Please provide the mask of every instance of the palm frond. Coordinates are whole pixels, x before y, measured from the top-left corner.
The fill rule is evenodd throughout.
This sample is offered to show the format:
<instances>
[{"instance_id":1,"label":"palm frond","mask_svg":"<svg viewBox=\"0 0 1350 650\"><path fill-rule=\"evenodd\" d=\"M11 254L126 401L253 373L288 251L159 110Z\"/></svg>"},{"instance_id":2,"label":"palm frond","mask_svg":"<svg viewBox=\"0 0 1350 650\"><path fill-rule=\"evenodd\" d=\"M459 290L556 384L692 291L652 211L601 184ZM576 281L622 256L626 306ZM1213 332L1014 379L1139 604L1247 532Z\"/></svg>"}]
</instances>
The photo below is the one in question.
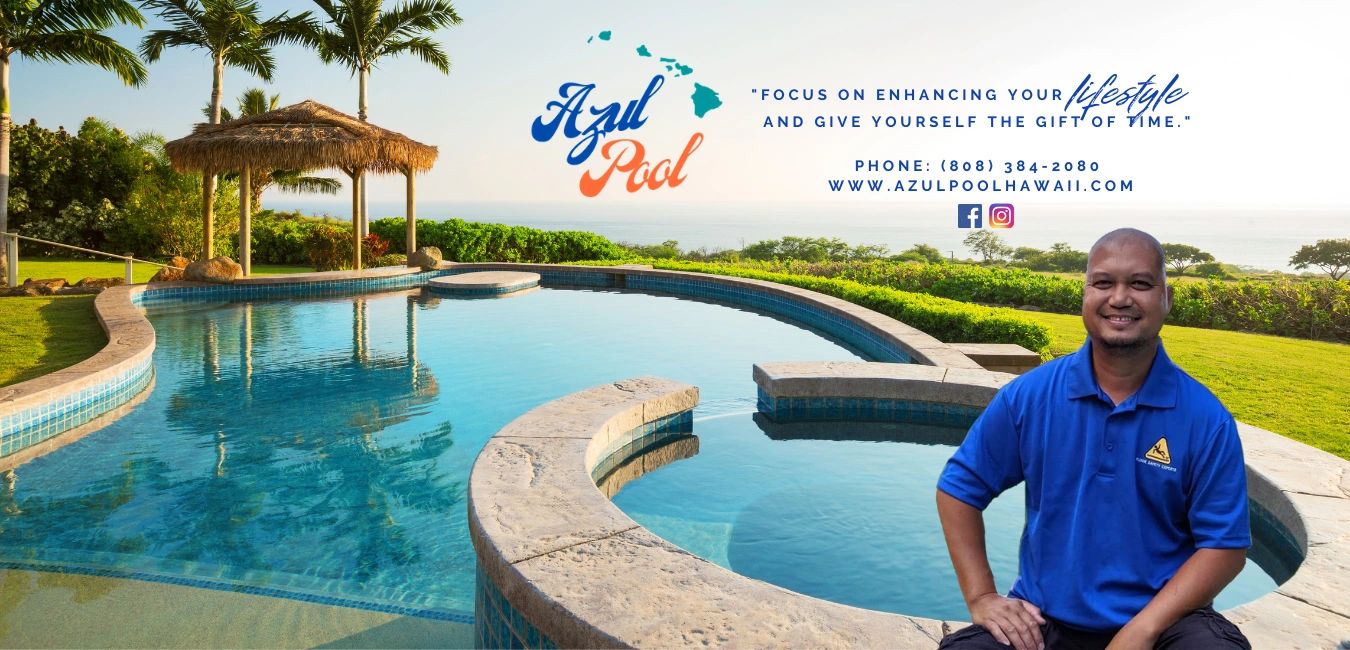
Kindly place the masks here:
<instances>
[{"instance_id":1,"label":"palm frond","mask_svg":"<svg viewBox=\"0 0 1350 650\"><path fill-rule=\"evenodd\" d=\"M147 62L152 63L158 61L165 49L169 47L182 47L210 49L209 44L198 34L172 29L153 30L143 38L140 47L140 54Z\"/></svg>"},{"instance_id":2,"label":"palm frond","mask_svg":"<svg viewBox=\"0 0 1350 650\"><path fill-rule=\"evenodd\" d=\"M302 172L295 170L272 170L271 176L272 183L280 190L291 193L316 193L334 195L339 193L342 188L342 183L336 179L322 177L302 176Z\"/></svg>"},{"instance_id":3,"label":"palm frond","mask_svg":"<svg viewBox=\"0 0 1350 650\"><path fill-rule=\"evenodd\" d=\"M225 64L240 68L265 81L271 81L271 76L275 66L275 61L269 48L263 47L255 44L250 47L231 47L224 55Z\"/></svg>"},{"instance_id":4,"label":"palm frond","mask_svg":"<svg viewBox=\"0 0 1350 650\"><path fill-rule=\"evenodd\" d=\"M139 27L144 26L144 18L132 3L126 0L52 0L47 2L37 3L30 15L33 20L30 24L39 29L33 31L58 31L88 29L103 30L118 24L129 24ZM28 3L18 3L20 7L7 7L6 15Z\"/></svg>"},{"instance_id":5,"label":"palm frond","mask_svg":"<svg viewBox=\"0 0 1350 650\"><path fill-rule=\"evenodd\" d=\"M407 53L417 57L424 62L430 64L444 74L449 74L451 65L450 59L438 43L425 36L419 36L390 44L383 52L387 56L395 57Z\"/></svg>"},{"instance_id":6,"label":"palm frond","mask_svg":"<svg viewBox=\"0 0 1350 650\"><path fill-rule=\"evenodd\" d=\"M460 24L462 20L448 0L410 0L381 15L379 20L382 33L389 39L415 36L423 32L434 31L446 27Z\"/></svg>"},{"instance_id":7,"label":"palm frond","mask_svg":"<svg viewBox=\"0 0 1350 650\"><path fill-rule=\"evenodd\" d=\"M127 85L138 86L144 83L148 75L146 68L136 56L114 39L95 30L74 30L41 34L30 34L16 51L27 58L42 61L57 61L67 63L85 63L95 65L117 74Z\"/></svg>"}]
</instances>

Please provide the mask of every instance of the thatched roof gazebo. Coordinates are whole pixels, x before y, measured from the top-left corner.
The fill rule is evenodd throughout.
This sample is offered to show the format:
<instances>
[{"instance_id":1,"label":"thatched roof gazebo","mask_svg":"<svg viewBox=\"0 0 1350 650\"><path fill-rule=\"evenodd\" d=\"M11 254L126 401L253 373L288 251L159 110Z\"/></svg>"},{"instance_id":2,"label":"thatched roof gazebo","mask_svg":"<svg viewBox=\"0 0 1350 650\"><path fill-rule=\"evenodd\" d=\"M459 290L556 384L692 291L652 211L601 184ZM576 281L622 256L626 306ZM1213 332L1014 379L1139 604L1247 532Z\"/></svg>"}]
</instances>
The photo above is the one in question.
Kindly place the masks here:
<instances>
[{"instance_id":1,"label":"thatched roof gazebo","mask_svg":"<svg viewBox=\"0 0 1350 650\"><path fill-rule=\"evenodd\" d=\"M227 171L240 171L240 256L244 274L250 274L250 211L249 196L250 172L254 169L304 169L339 168L352 179L354 254L355 269L360 269L362 248L360 238L361 177L365 173L401 173L407 178L407 251L416 250L414 173L431 169L437 157L437 148L417 142L399 133L379 127L310 100L282 108L217 124L197 124L191 135L166 143L165 149L174 168L181 172L198 171L208 176ZM204 258L212 257L213 217L212 198L203 193Z\"/></svg>"}]
</instances>

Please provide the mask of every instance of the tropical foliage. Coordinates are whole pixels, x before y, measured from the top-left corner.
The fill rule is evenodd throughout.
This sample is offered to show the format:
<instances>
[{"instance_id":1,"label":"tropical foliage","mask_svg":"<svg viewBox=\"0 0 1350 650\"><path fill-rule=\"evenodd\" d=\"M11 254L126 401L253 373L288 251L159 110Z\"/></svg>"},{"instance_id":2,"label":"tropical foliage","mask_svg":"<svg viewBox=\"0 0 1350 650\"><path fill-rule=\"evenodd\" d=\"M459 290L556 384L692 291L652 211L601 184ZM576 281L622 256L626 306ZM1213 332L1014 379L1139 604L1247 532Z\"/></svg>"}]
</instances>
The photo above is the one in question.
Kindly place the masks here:
<instances>
[{"instance_id":1,"label":"tropical foliage","mask_svg":"<svg viewBox=\"0 0 1350 650\"><path fill-rule=\"evenodd\" d=\"M1174 301L1168 324L1242 331L1315 339L1350 342L1350 282L1328 280L1278 278L1272 281L1250 281L1227 282L1216 280L1173 283ZM748 261L733 265L709 265L732 272L739 269L850 280L864 284L944 297L966 302L1031 308L1074 315L1081 311L1083 281L1022 270L963 264L921 264L884 261L815 263L796 261ZM659 260L652 262L664 268L681 268L675 263Z\"/></svg>"},{"instance_id":2,"label":"tropical foliage","mask_svg":"<svg viewBox=\"0 0 1350 650\"><path fill-rule=\"evenodd\" d=\"M418 219L417 224L418 245L438 246L446 260L469 262L485 262L489 261L555 263L582 260L620 259L625 256L623 250L602 236L585 231L546 231L528 227L468 222L460 219L437 221ZM405 253L404 238L406 222L403 218L386 218L373 221L371 231L392 242L391 252Z\"/></svg>"},{"instance_id":3,"label":"tropical foliage","mask_svg":"<svg viewBox=\"0 0 1350 650\"><path fill-rule=\"evenodd\" d=\"M15 56L37 61L91 64L113 72L129 85L140 85L146 78L145 66L132 53L102 31L126 22L140 27L144 20L133 5L125 0L49 0L42 2L0 2L0 139L0 233L10 230L9 217L11 125L9 88L9 67ZM4 265L5 248L0 245L0 268Z\"/></svg>"}]
</instances>

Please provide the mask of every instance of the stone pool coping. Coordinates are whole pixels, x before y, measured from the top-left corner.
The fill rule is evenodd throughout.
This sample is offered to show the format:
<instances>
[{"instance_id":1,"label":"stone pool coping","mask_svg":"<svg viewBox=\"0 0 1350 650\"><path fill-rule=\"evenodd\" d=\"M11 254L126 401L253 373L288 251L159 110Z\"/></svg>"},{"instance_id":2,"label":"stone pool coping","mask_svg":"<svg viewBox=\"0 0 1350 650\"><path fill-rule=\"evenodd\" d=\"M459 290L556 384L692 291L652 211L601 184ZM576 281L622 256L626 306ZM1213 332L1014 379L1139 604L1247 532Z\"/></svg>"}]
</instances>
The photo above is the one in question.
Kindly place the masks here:
<instances>
[{"instance_id":1,"label":"stone pool coping","mask_svg":"<svg viewBox=\"0 0 1350 650\"><path fill-rule=\"evenodd\" d=\"M497 636L517 633L523 643L537 635L561 647L684 646L704 643L732 647L930 647L962 623L865 610L816 599L734 573L667 543L628 518L597 487L592 471L619 442L642 433L642 426L696 406L698 389L668 379L645 377L599 386L555 400L522 415L495 435L473 465L469 493L471 535L490 594L479 599L505 598L507 613L476 617L476 626L498 625ZM1289 530L1306 557L1294 575L1270 594L1225 612L1257 647L1335 647L1350 636L1350 602L1343 597L1350 585L1350 463L1262 429L1241 424L1251 495ZM960 403L984 406L1012 374L866 362L758 363L753 372L759 388L773 396L822 397L873 396L922 402L947 394Z\"/></svg>"},{"instance_id":2,"label":"stone pool coping","mask_svg":"<svg viewBox=\"0 0 1350 650\"><path fill-rule=\"evenodd\" d=\"M343 294L356 290L375 290L412 287L434 277L473 271L521 271L541 274L543 285L623 288L644 282L674 281L692 286L715 286L752 290L838 318L918 363L940 366L979 368L969 358L934 337L877 312L824 294L758 280L629 266L586 266L555 264L443 262L435 272L413 267L382 267L357 271L336 271L244 278L228 284L169 282L112 287L95 298L95 310L109 342L93 356L69 367L0 389L0 459L40 444L47 450L61 446L50 442L59 436L68 443L66 432L131 400L153 374L154 331L139 305L144 300L174 299L207 296L230 300L266 297ZM31 432L41 422L69 419L69 426L54 432L45 427L40 437ZM662 288L633 287L637 291L662 292ZM692 290L680 293L699 297Z\"/></svg>"}]
</instances>

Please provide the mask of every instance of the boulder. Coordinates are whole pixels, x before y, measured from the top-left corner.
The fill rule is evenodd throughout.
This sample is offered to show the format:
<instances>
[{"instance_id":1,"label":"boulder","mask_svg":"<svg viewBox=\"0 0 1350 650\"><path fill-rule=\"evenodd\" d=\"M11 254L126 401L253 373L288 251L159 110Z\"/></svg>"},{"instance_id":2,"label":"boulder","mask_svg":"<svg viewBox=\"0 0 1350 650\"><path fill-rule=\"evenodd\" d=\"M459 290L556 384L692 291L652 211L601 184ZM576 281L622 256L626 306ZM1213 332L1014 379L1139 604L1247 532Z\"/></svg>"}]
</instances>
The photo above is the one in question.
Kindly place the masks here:
<instances>
[{"instance_id":1,"label":"boulder","mask_svg":"<svg viewBox=\"0 0 1350 650\"><path fill-rule=\"evenodd\" d=\"M191 261L183 256L174 256L170 261L169 265L174 268L185 269Z\"/></svg>"},{"instance_id":2,"label":"boulder","mask_svg":"<svg viewBox=\"0 0 1350 650\"><path fill-rule=\"evenodd\" d=\"M56 291L66 285L66 278L60 277L54 277L46 278L46 280L35 280L31 277L23 281L23 284L30 284L36 286L46 286L52 291Z\"/></svg>"},{"instance_id":3,"label":"boulder","mask_svg":"<svg viewBox=\"0 0 1350 650\"><path fill-rule=\"evenodd\" d=\"M181 281L185 279L184 269L180 267L171 266L160 268L149 280L149 282L158 282Z\"/></svg>"},{"instance_id":4,"label":"boulder","mask_svg":"<svg viewBox=\"0 0 1350 650\"><path fill-rule=\"evenodd\" d=\"M227 283L242 277L242 267L236 262L225 256L220 256L207 260L199 260L188 264L184 271L185 280L204 282Z\"/></svg>"},{"instance_id":5,"label":"boulder","mask_svg":"<svg viewBox=\"0 0 1350 650\"><path fill-rule=\"evenodd\" d=\"M97 294L102 292L107 287L92 285L83 286L75 285L65 287L55 292L60 295L78 295Z\"/></svg>"},{"instance_id":6,"label":"boulder","mask_svg":"<svg viewBox=\"0 0 1350 650\"><path fill-rule=\"evenodd\" d=\"M38 293L35 295L51 295L67 285L67 281L63 278L43 279L36 279L28 278L23 283L22 288L30 288ZM34 295L29 292L24 295Z\"/></svg>"},{"instance_id":7,"label":"boulder","mask_svg":"<svg viewBox=\"0 0 1350 650\"><path fill-rule=\"evenodd\" d=\"M81 288L90 287L100 289L105 289L110 287L123 285L125 282L124 278L118 277L94 278L96 277L84 277L73 286Z\"/></svg>"},{"instance_id":8,"label":"boulder","mask_svg":"<svg viewBox=\"0 0 1350 650\"><path fill-rule=\"evenodd\" d=\"M412 254L408 256L407 263L408 267L419 267L425 270L433 270L438 268L443 258L440 250L436 247L421 247Z\"/></svg>"},{"instance_id":9,"label":"boulder","mask_svg":"<svg viewBox=\"0 0 1350 650\"><path fill-rule=\"evenodd\" d=\"M14 288L8 289L5 295L16 297L34 297L44 295L39 291L35 285L29 285L25 284Z\"/></svg>"}]
</instances>

